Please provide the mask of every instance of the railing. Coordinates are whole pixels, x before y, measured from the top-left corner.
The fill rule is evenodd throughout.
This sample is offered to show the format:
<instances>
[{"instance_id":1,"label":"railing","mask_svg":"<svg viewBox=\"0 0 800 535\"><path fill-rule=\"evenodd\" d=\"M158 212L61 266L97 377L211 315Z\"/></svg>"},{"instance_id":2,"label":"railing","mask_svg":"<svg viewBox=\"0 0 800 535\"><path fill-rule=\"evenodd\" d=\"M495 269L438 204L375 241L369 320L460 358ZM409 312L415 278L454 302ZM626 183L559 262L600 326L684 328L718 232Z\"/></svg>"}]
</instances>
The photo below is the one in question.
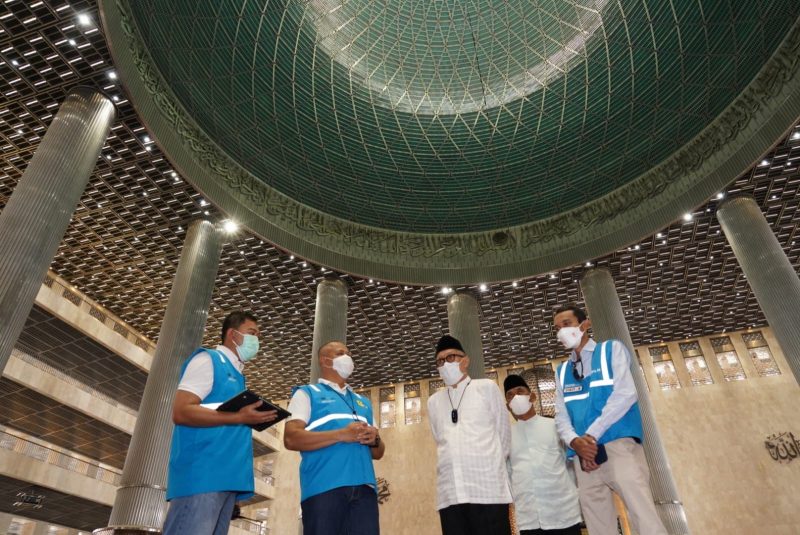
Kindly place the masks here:
<instances>
[{"instance_id":1,"label":"railing","mask_svg":"<svg viewBox=\"0 0 800 535\"><path fill-rule=\"evenodd\" d=\"M28 440L0 429L0 448L12 451L67 470L101 481L118 486L121 478L121 471L102 466L98 463L88 461Z\"/></svg>"},{"instance_id":2,"label":"railing","mask_svg":"<svg viewBox=\"0 0 800 535\"><path fill-rule=\"evenodd\" d=\"M88 313L97 320L113 330L122 337L133 343L148 353L152 353L155 349L155 344L146 337L140 334L126 323L106 309L101 306L57 277L54 273L48 272L43 283L79 308L83 302L88 306Z\"/></svg>"},{"instance_id":3,"label":"railing","mask_svg":"<svg viewBox=\"0 0 800 535\"><path fill-rule=\"evenodd\" d=\"M266 526L266 522L258 521L253 521L241 519L236 519L231 522L231 525L242 531L249 533L254 533L260 535L269 535L270 531L269 527Z\"/></svg>"},{"instance_id":4,"label":"railing","mask_svg":"<svg viewBox=\"0 0 800 535\"><path fill-rule=\"evenodd\" d=\"M12 355L37 368L67 383L88 393L93 396L102 400L107 403L112 405L129 414L134 416L138 416L138 411L124 404L84 383L64 372L36 358L29 349L22 344L20 344L24 350L12 349Z\"/></svg>"},{"instance_id":5,"label":"railing","mask_svg":"<svg viewBox=\"0 0 800 535\"><path fill-rule=\"evenodd\" d=\"M274 477L271 470L267 471L268 470L262 470L256 467L254 469L254 476L256 480L260 480L264 482L270 486L274 486Z\"/></svg>"}]
</instances>

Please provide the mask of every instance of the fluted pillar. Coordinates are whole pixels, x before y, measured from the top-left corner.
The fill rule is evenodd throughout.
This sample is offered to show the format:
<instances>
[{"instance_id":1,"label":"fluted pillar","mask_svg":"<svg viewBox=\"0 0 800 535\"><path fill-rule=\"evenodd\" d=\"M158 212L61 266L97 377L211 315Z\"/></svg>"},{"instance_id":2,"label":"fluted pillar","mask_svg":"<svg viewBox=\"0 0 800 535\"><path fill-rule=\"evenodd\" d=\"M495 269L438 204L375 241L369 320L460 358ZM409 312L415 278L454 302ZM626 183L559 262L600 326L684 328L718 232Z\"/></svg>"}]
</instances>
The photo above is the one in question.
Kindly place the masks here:
<instances>
[{"instance_id":1,"label":"fluted pillar","mask_svg":"<svg viewBox=\"0 0 800 535\"><path fill-rule=\"evenodd\" d=\"M458 292L451 295L447 303L447 311L450 334L461 342L470 361L468 370L470 378L486 378L480 327L480 307L475 297L467 292Z\"/></svg>"},{"instance_id":2,"label":"fluted pillar","mask_svg":"<svg viewBox=\"0 0 800 535\"><path fill-rule=\"evenodd\" d=\"M69 93L41 141L0 216L0 336L0 373L4 368L23 328L45 276L93 170L116 113L112 102L99 92L86 88L76 88Z\"/></svg>"},{"instance_id":3,"label":"fluted pillar","mask_svg":"<svg viewBox=\"0 0 800 535\"><path fill-rule=\"evenodd\" d=\"M219 263L221 250L220 231L209 221L195 221L189 227L162 324L152 365L148 376L135 427L127 454L120 486L117 492L108 527L94 533L140 534L160 531L165 517L166 507L165 496L166 478L173 426L171 415L172 403L179 380L180 367L187 357L201 344Z\"/></svg>"},{"instance_id":4,"label":"fluted pillar","mask_svg":"<svg viewBox=\"0 0 800 535\"><path fill-rule=\"evenodd\" d=\"M320 376L320 369L318 355L320 348L331 341L340 341L346 343L348 302L347 297L347 286L341 279L331 276L323 279L317 286L316 300L310 371L310 383L316 383Z\"/></svg>"},{"instance_id":5,"label":"fluted pillar","mask_svg":"<svg viewBox=\"0 0 800 535\"><path fill-rule=\"evenodd\" d=\"M590 270L581 279L581 287L591 321L596 340L616 339L621 341L627 348L631 356L631 371L637 390L644 434L644 449L651 475L650 484L656 507L668 532L673 535L686 535L689 531L683 506L680 501L667 456L656 423L646 383L637 361L632 341L611 273L606 269L599 268Z\"/></svg>"},{"instance_id":6,"label":"fluted pillar","mask_svg":"<svg viewBox=\"0 0 800 535\"><path fill-rule=\"evenodd\" d=\"M767 321L784 353L796 380L800 383L800 330L796 321L800 313L800 278L789 260L757 203L751 196L727 198L717 209L717 218Z\"/></svg>"}]
</instances>

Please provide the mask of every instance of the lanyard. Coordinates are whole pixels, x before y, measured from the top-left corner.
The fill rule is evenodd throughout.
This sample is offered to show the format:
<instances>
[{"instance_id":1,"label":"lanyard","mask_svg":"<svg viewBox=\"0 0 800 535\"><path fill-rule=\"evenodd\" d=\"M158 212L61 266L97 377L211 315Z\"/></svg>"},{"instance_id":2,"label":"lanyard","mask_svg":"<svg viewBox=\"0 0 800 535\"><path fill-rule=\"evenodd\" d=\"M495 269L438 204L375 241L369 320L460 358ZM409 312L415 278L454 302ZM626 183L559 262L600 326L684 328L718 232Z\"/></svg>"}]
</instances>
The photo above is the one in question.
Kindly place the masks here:
<instances>
[{"instance_id":1,"label":"lanyard","mask_svg":"<svg viewBox=\"0 0 800 535\"><path fill-rule=\"evenodd\" d=\"M353 419L357 421L358 417L357 412L355 407L355 403L352 396L352 393L348 388L347 393L351 401L348 401L347 397L346 397L336 390L329 385L324 383L320 383L325 387L340 397L345 403L351 411L353 416Z\"/></svg>"},{"instance_id":2,"label":"lanyard","mask_svg":"<svg viewBox=\"0 0 800 535\"><path fill-rule=\"evenodd\" d=\"M465 386L464 390L461 395L458 404L454 409L453 405L452 400L450 396L449 387L447 391L448 397L451 407L451 420L455 425L458 421L458 410L464 398L467 389L471 382L471 378Z\"/></svg>"}]
</instances>

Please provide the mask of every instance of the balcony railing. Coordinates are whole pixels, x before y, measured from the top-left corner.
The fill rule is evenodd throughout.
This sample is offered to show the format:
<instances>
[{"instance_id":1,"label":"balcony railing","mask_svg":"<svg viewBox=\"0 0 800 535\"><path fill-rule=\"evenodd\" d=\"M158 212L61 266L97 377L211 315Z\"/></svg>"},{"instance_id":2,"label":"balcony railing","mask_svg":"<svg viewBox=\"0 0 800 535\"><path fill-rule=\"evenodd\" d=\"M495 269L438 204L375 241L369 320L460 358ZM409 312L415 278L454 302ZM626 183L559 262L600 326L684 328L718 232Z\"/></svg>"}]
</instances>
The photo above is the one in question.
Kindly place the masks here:
<instances>
[{"instance_id":1,"label":"balcony railing","mask_svg":"<svg viewBox=\"0 0 800 535\"><path fill-rule=\"evenodd\" d=\"M5 431L0 429L0 448L14 452L94 479L118 486L121 478L121 471L107 467L102 466L98 463L85 460L31 441Z\"/></svg>"}]
</instances>

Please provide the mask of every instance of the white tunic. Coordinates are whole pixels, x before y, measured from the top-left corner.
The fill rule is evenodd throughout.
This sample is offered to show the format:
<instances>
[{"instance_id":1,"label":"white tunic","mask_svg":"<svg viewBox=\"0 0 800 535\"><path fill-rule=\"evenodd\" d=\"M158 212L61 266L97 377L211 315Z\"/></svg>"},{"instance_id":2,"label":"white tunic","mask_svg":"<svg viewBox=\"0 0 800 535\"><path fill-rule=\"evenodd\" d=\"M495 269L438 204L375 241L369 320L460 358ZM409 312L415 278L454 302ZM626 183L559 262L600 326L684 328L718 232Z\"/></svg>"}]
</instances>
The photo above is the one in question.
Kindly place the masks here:
<instances>
[{"instance_id":1,"label":"white tunic","mask_svg":"<svg viewBox=\"0 0 800 535\"><path fill-rule=\"evenodd\" d=\"M506 463L510 449L510 422L503 397L496 383L488 379L467 379L460 382L456 388L444 388L428 399L428 412L433 436L437 444L437 509L440 510L455 504L504 504L512 501ZM451 421L451 410L460 404L457 424Z\"/></svg>"},{"instance_id":2,"label":"white tunic","mask_svg":"<svg viewBox=\"0 0 800 535\"><path fill-rule=\"evenodd\" d=\"M516 520L519 530L542 529L546 530L563 529L579 523L581 518L577 489L567 469L565 452L559 440L554 420L536 415L527 421L519 421L512 427L512 442L510 463Z\"/></svg>"}]
</instances>

